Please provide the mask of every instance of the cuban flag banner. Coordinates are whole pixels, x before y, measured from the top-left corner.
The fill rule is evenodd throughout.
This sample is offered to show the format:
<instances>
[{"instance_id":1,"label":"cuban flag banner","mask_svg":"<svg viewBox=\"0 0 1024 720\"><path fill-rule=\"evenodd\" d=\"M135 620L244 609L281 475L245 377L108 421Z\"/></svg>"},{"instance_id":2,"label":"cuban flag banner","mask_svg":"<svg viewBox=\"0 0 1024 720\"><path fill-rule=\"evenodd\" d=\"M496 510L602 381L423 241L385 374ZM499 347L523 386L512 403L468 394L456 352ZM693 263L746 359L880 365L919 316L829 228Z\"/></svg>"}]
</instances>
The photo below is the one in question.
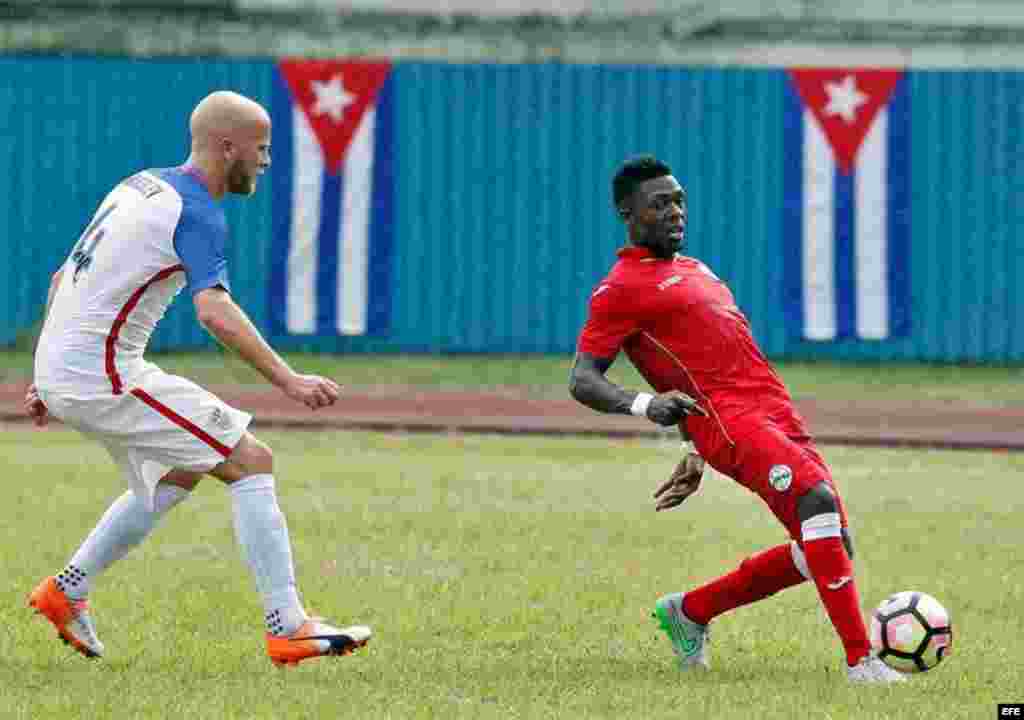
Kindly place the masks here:
<instances>
[{"instance_id":1,"label":"cuban flag banner","mask_svg":"<svg viewBox=\"0 0 1024 720\"><path fill-rule=\"evenodd\" d=\"M276 68L271 109L273 216L269 305L271 324L275 332L300 335L369 335L385 333L390 325L393 236L393 94L390 63L358 60L287 60L281 61Z\"/></svg>"},{"instance_id":2,"label":"cuban flag banner","mask_svg":"<svg viewBox=\"0 0 1024 720\"><path fill-rule=\"evenodd\" d=\"M789 70L785 102L784 224L786 279L785 311L791 334L803 339L821 341L854 339L879 340L903 336L909 333L911 300L909 270L910 215L909 106L906 73L897 69L802 68Z\"/></svg>"}]
</instances>

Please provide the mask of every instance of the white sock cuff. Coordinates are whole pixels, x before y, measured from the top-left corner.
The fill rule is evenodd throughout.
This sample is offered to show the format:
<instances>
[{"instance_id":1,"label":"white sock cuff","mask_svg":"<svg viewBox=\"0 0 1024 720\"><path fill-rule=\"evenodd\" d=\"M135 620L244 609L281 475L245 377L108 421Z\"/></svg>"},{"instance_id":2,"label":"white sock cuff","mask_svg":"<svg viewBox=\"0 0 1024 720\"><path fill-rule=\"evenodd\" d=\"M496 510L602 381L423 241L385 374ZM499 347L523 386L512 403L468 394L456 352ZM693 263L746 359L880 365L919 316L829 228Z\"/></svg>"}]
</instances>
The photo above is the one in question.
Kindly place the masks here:
<instances>
[{"instance_id":1,"label":"white sock cuff","mask_svg":"<svg viewBox=\"0 0 1024 720\"><path fill-rule=\"evenodd\" d=\"M640 392L637 395L631 405L630 411L633 416L646 417L646 413L649 405L653 399L654 396L650 393Z\"/></svg>"},{"instance_id":2,"label":"white sock cuff","mask_svg":"<svg viewBox=\"0 0 1024 720\"><path fill-rule=\"evenodd\" d=\"M302 603L295 585L289 585L285 587L272 590L265 595L264 602L266 611L270 612L274 610L291 609L298 609L301 613L303 609Z\"/></svg>"},{"instance_id":3,"label":"white sock cuff","mask_svg":"<svg viewBox=\"0 0 1024 720\"><path fill-rule=\"evenodd\" d=\"M275 487L275 480L272 474L267 473L263 474L253 474L240 479L229 486L233 495L238 495L251 492L258 492L268 490L273 491Z\"/></svg>"},{"instance_id":4,"label":"white sock cuff","mask_svg":"<svg viewBox=\"0 0 1024 720\"><path fill-rule=\"evenodd\" d=\"M166 512L184 500L190 495L190 491L176 485L164 484L158 484L154 494L154 511L158 513L162 513Z\"/></svg>"},{"instance_id":5,"label":"white sock cuff","mask_svg":"<svg viewBox=\"0 0 1024 720\"><path fill-rule=\"evenodd\" d=\"M810 580L812 576L804 554L800 547L795 541L791 541L790 546L791 555L794 565L804 578Z\"/></svg>"},{"instance_id":6,"label":"white sock cuff","mask_svg":"<svg viewBox=\"0 0 1024 720\"><path fill-rule=\"evenodd\" d=\"M841 522L839 513L822 513L809 518L802 523L801 528L801 532L802 538L805 542L832 537L841 538Z\"/></svg>"}]
</instances>

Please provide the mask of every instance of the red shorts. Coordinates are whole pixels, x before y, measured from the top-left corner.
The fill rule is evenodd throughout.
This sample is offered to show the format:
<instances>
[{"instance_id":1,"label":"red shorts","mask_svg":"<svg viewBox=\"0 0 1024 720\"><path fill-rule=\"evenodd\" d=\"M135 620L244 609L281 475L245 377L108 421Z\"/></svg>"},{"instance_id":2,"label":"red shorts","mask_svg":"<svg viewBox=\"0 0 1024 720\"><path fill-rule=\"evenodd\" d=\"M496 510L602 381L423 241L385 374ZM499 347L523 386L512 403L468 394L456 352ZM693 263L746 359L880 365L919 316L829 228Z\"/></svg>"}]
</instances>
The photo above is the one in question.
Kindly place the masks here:
<instances>
[{"instance_id":1,"label":"red shorts","mask_svg":"<svg viewBox=\"0 0 1024 720\"><path fill-rule=\"evenodd\" d=\"M745 419L742 425L730 427L731 443L722 437L720 441L708 443L704 433L693 433L695 443L709 464L718 471L732 478L762 499L786 529L793 540L801 543L801 523L797 509L798 500L808 491L822 481L828 483L836 498L843 527L847 526L846 513L828 467L797 416Z\"/></svg>"}]
</instances>

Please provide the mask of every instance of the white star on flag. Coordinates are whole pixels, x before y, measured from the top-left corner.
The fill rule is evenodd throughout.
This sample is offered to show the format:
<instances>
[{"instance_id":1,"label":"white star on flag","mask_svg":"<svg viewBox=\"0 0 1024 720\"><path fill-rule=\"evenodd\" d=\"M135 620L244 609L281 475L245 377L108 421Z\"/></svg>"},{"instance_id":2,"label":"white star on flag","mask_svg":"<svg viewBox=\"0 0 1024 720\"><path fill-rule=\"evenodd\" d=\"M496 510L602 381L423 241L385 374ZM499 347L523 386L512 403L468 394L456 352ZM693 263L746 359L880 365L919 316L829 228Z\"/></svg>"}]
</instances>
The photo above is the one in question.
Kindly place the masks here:
<instances>
[{"instance_id":1,"label":"white star on flag","mask_svg":"<svg viewBox=\"0 0 1024 720\"><path fill-rule=\"evenodd\" d=\"M334 123L340 123L344 115L345 108L356 100L356 96L349 93L345 90L342 75L338 74L325 83L314 80L312 82L312 89L317 98L311 112L315 115L328 115Z\"/></svg>"},{"instance_id":2,"label":"white star on flag","mask_svg":"<svg viewBox=\"0 0 1024 720\"><path fill-rule=\"evenodd\" d=\"M857 89L855 76L847 74L839 83L825 82L825 88L829 98L823 113L827 116L839 115L848 124L853 124L856 119L856 113L859 107L869 101L869 97Z\"/></svg>"}]
</instances>

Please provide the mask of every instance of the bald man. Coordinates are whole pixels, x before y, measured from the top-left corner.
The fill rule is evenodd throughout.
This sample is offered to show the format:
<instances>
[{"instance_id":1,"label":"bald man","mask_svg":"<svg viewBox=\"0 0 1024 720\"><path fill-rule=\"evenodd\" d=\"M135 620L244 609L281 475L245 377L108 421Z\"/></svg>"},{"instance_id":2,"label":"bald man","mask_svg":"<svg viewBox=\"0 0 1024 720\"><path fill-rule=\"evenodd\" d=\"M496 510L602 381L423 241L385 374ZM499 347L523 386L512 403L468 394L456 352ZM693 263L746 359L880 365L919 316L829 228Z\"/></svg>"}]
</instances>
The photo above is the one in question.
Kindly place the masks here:
<instances>
[{"instance_id":1,"label":"bald man","mask_svg":"<svg viewBox=\"0 0 1024 720\"><path fill-rule=\"evenodd\" d=\"M217 203L226 193L251 195L270 162L270 118L261 105L233 92L215 92L198 103L190 118L191 154L183 166L142 171L123 180L107 195L50 284L43 326L35 354L34 379L26 393L25 410L39 427L52 415L108 448L131 488L115 500L61 572L42 581L29 596L29 604L56 626L59 636L82 655L99 658L104 652L88 608L87 595L101 574L144 540L171 509L185 500L204 475L216 477L230 488L236 534L265 606L267 654L276 665L291 665L312 657L345 655L366 644L372 632L364 626L340 628L308 617L297 592L287 525L277 502L271 449L247 430L252 418L187 379L167 374L143 357L150 336L174 296L185 287L191 296L199 322L221 343L230 348L291 399L314 410L336 403L340 387L330 379L296 373L267 343L231 297L226 258L227 226L223 210Z\"/></svg>"}]
</instances>

